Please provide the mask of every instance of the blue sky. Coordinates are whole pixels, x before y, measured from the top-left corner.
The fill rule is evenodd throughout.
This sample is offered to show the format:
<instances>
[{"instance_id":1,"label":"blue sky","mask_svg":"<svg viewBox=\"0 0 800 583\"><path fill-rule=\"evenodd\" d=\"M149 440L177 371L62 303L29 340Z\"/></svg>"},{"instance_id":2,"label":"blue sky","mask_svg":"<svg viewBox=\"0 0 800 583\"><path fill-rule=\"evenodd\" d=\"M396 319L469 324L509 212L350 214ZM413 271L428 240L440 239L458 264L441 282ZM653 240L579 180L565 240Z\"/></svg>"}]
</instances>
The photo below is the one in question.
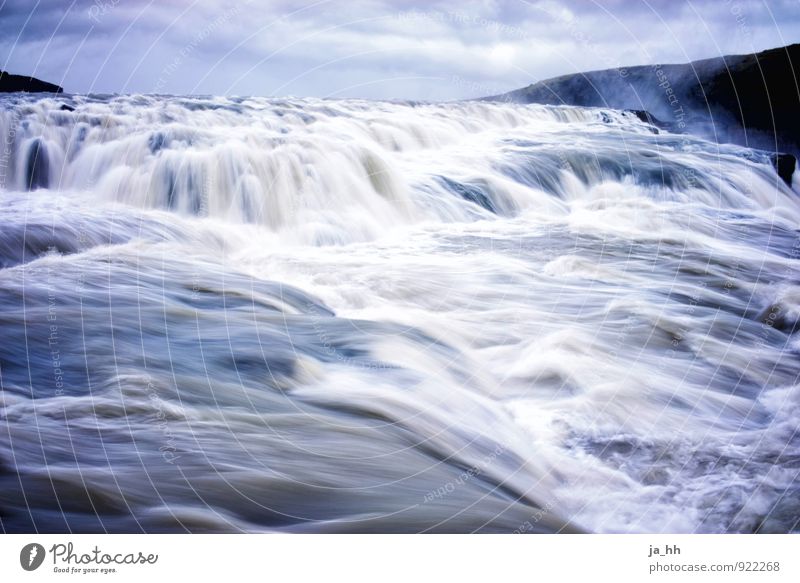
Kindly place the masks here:
<instances>
[{"instance_id":1,"label":"blue sky","mask_svg":"<svg viewBox=\"0 0 800 583\"><path fill-rule=\"evenodd\" d=\"M560 74L625 65L678 62L724 54L752 52L800 41L800 5L799 1L729 0L607 0L601 1L513 0L451 1L325 0L321 1L197 0L0 0L0 69L29 74L63 85L68 92L94 92L304 96L444 100L495 94Z\"/></svg>"}]
</instances>

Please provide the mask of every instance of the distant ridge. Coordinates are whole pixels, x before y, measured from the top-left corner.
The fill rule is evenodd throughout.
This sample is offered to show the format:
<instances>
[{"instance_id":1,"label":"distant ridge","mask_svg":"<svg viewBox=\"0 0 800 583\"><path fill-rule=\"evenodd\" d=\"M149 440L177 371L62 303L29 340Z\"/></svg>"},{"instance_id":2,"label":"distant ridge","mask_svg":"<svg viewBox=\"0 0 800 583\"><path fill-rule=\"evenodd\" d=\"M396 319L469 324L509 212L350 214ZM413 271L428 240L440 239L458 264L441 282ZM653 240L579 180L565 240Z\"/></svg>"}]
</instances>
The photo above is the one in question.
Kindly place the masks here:
<instances>
[{"instance_id":1,"label":"distant ridge","mask_svg":"<svg viewBox=\"0 0 800 583\"><path fill-rule=\"evenodd\" d=\"M63 93L63 88L57 85L40 80L33 77L18 75L14 75L0 70L0 92L34 92Z\"/></svg>"},{"instance_id":2,"label":"distant ridge","mask_svg":"<svg viewBox=\"0 0 800 583\"><path fill-rule=\"evenodd\" d=\"M800 43L752 54L726 56L695 61L685 64L647 65L566 75L539 82L505 94L483 99L530 103L606 107L617 109L647 110L672 130L687 131L721 142L728 142L773 151L798 153L800 149Z\"/></svg>"}]
</instances>

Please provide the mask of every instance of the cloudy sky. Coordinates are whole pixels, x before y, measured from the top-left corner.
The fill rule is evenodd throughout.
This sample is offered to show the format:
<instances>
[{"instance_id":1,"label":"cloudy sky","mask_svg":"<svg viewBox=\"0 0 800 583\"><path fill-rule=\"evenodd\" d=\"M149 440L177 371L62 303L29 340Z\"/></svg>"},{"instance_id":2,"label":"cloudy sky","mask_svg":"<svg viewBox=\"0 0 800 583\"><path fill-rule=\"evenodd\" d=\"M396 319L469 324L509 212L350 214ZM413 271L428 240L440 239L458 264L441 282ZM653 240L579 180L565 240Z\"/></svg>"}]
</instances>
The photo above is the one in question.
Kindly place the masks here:
<instances>
[{"instance_id":1,"label":"cloudy sky","mask_svg":"<svg viewBox=\"0 0 800 583\"><path fill-rule=\"evenodd\" d=\"M286 95L445 100L495 94L560 74L632 64L680 62L724 54L752 52L800 41L800 3L796 0L482 0L476 1L346 0L0 0L0 69L32 75L62 85L68 92L165 93Z\"/></svg>"}]
</instances>

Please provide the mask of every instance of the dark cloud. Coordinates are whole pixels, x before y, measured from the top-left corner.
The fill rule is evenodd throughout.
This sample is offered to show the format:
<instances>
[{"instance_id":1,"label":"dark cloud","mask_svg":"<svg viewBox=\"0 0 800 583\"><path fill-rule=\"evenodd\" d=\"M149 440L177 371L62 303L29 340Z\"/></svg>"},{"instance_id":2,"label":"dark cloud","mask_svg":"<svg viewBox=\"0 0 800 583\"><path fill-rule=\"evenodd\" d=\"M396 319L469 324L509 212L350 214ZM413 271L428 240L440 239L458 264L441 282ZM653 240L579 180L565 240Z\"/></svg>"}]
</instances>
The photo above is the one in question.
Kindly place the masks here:
<instances>
[{"instance_id":1,"label":"dark cloud","mask_svg":"<svg viewBox=\"0 0 800 583\"><path fill-rule=\"evenodd\" d=\"M575 0L481 0L467 3L450 0L261 1L151 0L38 0L7 0L0 5L0 68L53 80L76 92L168 92L177 93L333 95L378 98L452 99L500 92L551 76L584 70L653 62L678 62L723 54L750 52L800 40L800 19L797 2L752 0L640 0L579 1Z\"/></svg>"}]
</instances>

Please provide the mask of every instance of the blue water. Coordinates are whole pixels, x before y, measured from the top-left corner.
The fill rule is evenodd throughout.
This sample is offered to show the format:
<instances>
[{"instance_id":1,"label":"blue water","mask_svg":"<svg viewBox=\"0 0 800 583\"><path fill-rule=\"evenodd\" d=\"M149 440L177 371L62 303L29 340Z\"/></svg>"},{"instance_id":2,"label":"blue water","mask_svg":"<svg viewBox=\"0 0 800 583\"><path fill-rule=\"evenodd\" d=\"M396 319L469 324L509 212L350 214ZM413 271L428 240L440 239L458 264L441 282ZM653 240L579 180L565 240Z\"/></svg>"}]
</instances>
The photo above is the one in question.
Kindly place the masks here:
<instances>
[{"instance_id":1,"label":"blue water","mask_svg":"<svg viewBox=\"0 0 800 583\"><path fill-rule=\"evenodd\" d=\"M654 131L631 114L590 109L485 103L401 104L362 101L80 96L48 98L9 96L1 98L0 125L7 145L0 159L0 527L9 532L297 531L302 532L788 532L799 528L800 396L797 335L800 295L797 193L780 181L765 153Z\"/></svg>"}]
</instances>

